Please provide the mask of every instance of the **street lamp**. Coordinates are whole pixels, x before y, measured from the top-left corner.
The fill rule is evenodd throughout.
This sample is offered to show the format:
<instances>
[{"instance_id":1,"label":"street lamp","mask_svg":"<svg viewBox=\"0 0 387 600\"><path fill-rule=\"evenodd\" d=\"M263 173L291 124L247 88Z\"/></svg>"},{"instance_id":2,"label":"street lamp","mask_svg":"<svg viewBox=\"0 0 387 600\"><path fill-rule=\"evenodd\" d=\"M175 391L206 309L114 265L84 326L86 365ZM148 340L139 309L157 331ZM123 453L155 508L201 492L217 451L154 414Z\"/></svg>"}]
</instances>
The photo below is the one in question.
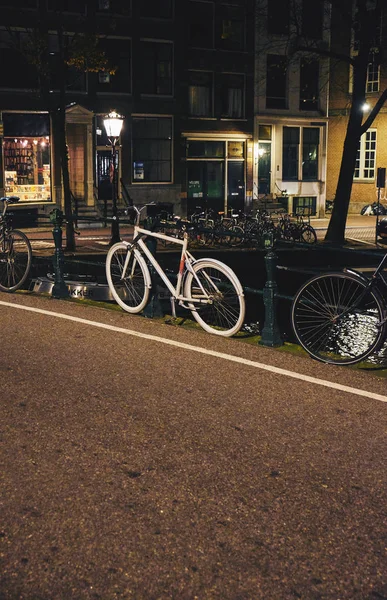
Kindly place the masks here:
<instances>
[{"instance_id":1,"label":"street lamp","mask_svg":"<svg viewBox=\"0 0 387 600\"><path fill-rule=\"evenodd\" d=\"M112 221L110 245L120 241L119 227L119 223L117 211L117 184L116 161L116 144L121 132L124 117L113 111L105 117L103 121L106 133L112 148L112 158L110 166L110 179L112 186L112 209L113 217Z\"/></svg>"}]
</instances>

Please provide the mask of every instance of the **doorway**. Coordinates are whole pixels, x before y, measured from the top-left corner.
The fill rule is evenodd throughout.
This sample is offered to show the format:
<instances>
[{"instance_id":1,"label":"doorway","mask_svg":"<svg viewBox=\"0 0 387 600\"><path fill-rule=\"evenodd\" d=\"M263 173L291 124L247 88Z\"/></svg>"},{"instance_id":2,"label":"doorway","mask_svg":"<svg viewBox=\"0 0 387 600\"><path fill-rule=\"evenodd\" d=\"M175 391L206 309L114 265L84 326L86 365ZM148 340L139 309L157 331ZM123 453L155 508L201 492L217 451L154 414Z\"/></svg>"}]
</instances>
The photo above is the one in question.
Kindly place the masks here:
<instances>
[{"instance_id":1,"label":"doorway","mask_svg":"<svg viewBox=\"0 0 387 600\"><path fill-rule=\"evenodd\" d=\"M224 163L212 161L193 161L188 163L187 171L188 175L187 195L188 201L187 212L189 217L196 210L199 205L203 210L212 209L217 213L224 210Z\"/></svg>"},{"instance_id":2,"label":"doorway","mask_svg":"<svg viewBox=\"0 0 387 600\"><path fill-rule=\"evenodd\" d=\"M229 161L228 164L227 189L228 190L227 197L227 213L236 212L244 210L244 194L245 190L244 179L244 161Z\"/></svg>"}]
</instances>

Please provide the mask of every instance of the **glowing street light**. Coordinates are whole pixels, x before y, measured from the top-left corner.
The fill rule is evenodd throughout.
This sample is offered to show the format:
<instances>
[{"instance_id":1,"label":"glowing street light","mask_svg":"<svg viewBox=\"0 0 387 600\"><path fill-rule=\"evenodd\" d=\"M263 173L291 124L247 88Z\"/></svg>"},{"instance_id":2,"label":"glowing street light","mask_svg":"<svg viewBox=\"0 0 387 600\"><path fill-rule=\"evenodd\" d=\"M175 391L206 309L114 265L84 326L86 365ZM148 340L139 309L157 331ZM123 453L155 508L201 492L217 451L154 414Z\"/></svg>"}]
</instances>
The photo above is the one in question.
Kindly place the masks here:
<instances>
[{"instance_id":1,"label":"glowing street light","mask_svg":"<svg viewBox=\"0 0 387 600\"><path fill-rule=\"evenodd\" d=\"M112 221L110 245L120 241L119 227L119 223L117 211L117 184L116 161L116 144L121 132L124 118L123 116L112 110L104 119L103 121L106 133L112 148L112 157L110 167L110 179L112 186L112 209L113 217Z\"/></svg>"}]
</instances>

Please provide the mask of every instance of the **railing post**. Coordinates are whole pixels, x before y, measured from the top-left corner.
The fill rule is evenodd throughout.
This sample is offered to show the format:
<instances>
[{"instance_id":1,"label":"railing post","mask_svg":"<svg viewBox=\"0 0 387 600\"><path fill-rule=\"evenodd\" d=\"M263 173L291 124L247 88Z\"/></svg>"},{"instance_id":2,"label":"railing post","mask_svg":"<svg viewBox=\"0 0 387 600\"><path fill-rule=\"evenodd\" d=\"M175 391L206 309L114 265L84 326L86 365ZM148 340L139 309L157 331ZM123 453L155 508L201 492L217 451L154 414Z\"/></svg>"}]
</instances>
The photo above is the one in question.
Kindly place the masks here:
<instances>
[{"instance_id":1,"label":"railing post","mask_svg":"<svg viewBox=\"0 0 387 600\"><path fill-rule=\"evenodd\" d=\"M55 250L52 262L53 262L54 274L54 285L52 291L52 296L55 298L64 298L69 296L69 292L64 280L63 273L64 255L62 247L62 231L61 227L63 222L63 213L60 209L56 208L50 212L50 221L54 224L53 233L55 246Z\"/></svg>"},{"instance_id":2,"label":"railing post","mask_svg":"<svg viewBox=\"0 0 387 600\"><path fill-rule=\"evenodd\" d=\"M274 245L273 231L264 235L264 246L267 251L264 259L266 268L267 278L263 291L263 298L265 310L265 318L261 336L260 344L266 346L275 347L283 345L283 340L281 336L276 317L277 291L278 287L276 281L277 256L273 249Z\"/></svg>"}]
</instances>

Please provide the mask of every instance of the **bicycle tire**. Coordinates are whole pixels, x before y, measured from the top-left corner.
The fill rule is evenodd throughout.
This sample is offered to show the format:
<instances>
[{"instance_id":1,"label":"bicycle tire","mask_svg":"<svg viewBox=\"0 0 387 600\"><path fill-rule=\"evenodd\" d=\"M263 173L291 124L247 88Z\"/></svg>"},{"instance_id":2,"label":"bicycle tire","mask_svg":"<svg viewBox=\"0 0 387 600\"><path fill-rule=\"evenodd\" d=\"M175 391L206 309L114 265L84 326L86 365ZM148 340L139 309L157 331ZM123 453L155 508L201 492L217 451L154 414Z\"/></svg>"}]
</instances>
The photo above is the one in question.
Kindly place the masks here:
<instances>
[{"instance_id":1,"label":"bicycle tire","mask_svg":"<svg viewBox=\"0 0 387 600\"><path fill-rule=\"evenodd\" d=\"M350 365L362 361L379 348L385 338L386 325L380 326L384 313L383 300L377 289L366 291L367 283L349 273L333 273L314 276L299 289L293 300L291 310L291 322L296 338L309 355L322 362L340 365Z\"/></svg>"},{"instance_id":2,"label":"bicycle tire","mask_svg":"<svg viewBox=\"0 0 387 600\"><path fill-rule=\"evenodd\" d=\"M306 243L310 244L314 244L317 243L317 236L316 232L313 227L309 225L306 225L301 229L300 234L300 241Z\"/></svg>"},{"instance_id":3,"label":"bicycle tire","mask_svg":"<svg viewBox=\"0 0 387 600\"><path fill-rule=\"evenodd\" d=\"M187 272L184 284L184 295L188 298L196 299L203 298L203 293L197 282L196 277L210 298L209 304L198 304L187 301L194 318L206 332L221 336L228 337L236 334L243 325L245 313L245 302L242 287L235 273L225 264L214 259L201 259L193 264L193 273Z\"/></svg>"},{"instance_id":4,"label":"bicycle tire","mask_svg":"<svg viewBox=\"0 0 387 600\"><path fill-rule=\"evenodd\" d=\"M28 238L24 232L17 230L10 230L4 234L4 238L0 245L0 291L11 293L21 288L25 282L30 271L32 260L32 250L30 242Z\"/></svg>"},{"instance_id":5,"label":"bicycle tire","mask_svg":"<svg viewBox=\"0 0 387 600\"><path fill-rule=\"evenodd\" d=\"M118 242L109 249L106 260L106 276L110 291L115 300L121 308L130 313L135 314L141 312L145 307L149 298L149 292L151 285L151 280L149 270L145 260L138 249L131 246L123 242ZM122 280L122 274L126 257L129 250L133 251L126 271L128 274Z\"/></svg>"}]
</instances>

